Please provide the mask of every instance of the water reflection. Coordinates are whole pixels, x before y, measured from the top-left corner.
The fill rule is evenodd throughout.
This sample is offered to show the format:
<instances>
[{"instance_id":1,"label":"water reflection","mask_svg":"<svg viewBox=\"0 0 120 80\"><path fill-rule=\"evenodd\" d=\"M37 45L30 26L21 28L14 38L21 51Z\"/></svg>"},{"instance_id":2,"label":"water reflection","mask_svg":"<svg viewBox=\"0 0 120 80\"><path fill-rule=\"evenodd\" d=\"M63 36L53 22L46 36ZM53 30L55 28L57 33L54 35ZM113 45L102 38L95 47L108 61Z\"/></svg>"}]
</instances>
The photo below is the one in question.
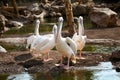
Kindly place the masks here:
<instances>
[{"instance_id":1,"label":"water reflection","mask_svg":"<svg viewBox=\"0 0 120 80\"><path fill-rule=\"evenodd\" d=\"M92 80L90 78L92 75L91 71L82 70L80 71L75 71L65 72L53 77L54 76L52 76L49 74L42 73L44 74L40 73L33 74L31 75L26 72L21 74L11 75L7 77L7 80Z\"/></svg>"},{"instance_id":2,"label":"water reflection","mask_svg":"<svg viewBox=\"0 0 120 80\"><path fill-rule=\"evenodd\" d=\"M92 74L95 74L93 76L93 80L120 80L120 77L118 73L114 70L103 70L99 71L96 71Z\"/></svg>"},{"instance_id":3,"label":"water reflection","mask_svg":"<svg viewBox=\"0 0 120 80\"><path fill-rule=\"evenodd\" d=\"M12 75L8 76L7 80L33 80L33 77L29 74L26 72L24 72L20 74Z\"/></svg>"},{"instance_id":4,"label":"water reflection","mask_svg":"<svg viewBox=\"0 0 120 80\"><path fill-rule=\"evenodd\" d=\"M60 75L61 76L56 77L55 80L91 80L91 78L92 74L93 76L92 71L82 70L78 71L74 71L66 72L65 73ZM63 76L64 76L64 77L63 78Z\"/></svg>"},{"instance_id":5,"label":"water reflection","mask_svg":"<svg viewBox=\"0 0 120 80\"><path fill-rule=\"evenodd\" d=\"M50 75L52 74L47 73L43 73L29 74L26 72L25 72L21 74L11 75L7 77L7 80L120 80L120 73L116 72L113 68L113 64L112 66L111 62L102 62L97 66L87 67L83 69L79 70L73 70L64 72L54 76ZM1 75L0 78L1 80Z\"/></svg>"},{"instance_id":6,"label":"water reflection","mask_svg":"<svg viewBox=\"0 0 120 80\"><path fill-rule=\"evenodd\" d=\"M110 62L106 63L102 63L98 66L104 67L109 69L104 70L106 69L98 70L94 71L93 74L92 80L120 80L120 73L116 72L116 70L112 69L113 67L111 63Z\"/></svg>"}]
</instances>

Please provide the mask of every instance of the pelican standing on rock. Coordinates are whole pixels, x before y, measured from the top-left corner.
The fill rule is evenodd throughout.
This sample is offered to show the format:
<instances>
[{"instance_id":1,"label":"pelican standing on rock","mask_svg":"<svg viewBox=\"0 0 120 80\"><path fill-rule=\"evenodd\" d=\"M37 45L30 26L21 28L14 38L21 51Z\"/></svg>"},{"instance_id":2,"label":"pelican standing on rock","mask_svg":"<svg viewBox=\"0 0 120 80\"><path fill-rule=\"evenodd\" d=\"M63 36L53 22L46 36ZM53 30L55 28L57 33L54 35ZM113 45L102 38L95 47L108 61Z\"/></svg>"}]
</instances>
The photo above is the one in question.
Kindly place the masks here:
<instances>
[{"instance_id":1,"label":"pelican standing on rock","mask_svg":"<svg viewBox=\"0 0 120 80\"><path fill-rule=\"evenodd\" d=\"M49 58L49 51L53 48L55 47L55 37L57 33L56 30L57 32L57 27L55 24L53 27L53 34L49 34L48 36L48 34L46 35L38 36L33 42L31 46L31 47L30 51L34 51L38 54L42 54L42 55L46 54L46 58L44 58L44 62L46 62L50 60L54 60L51 58Z\"/></svg>"},{"instance_id":2,"label":"pelican standing on rock","mask_svg":"<svg viewBox=\"0 0 120 80\"><path fill-rule=\"evenodd\" d=\"M34 26L35 24L34 34L30 36L27 38L27 42L26 49L30 48L28 49L30 49L31 45L36 38L38 35L39 37L39 28L40 22L38 18L37 20L36 18L35 22Z\"/></svg>"},{"instance_id":3,"label":"pelican standing on rock","mask_svg":"<svg viewBox=\"0 0 120 80\"><path fill-rule=\"evenodd\" d=\"M77 17L78 27L78 34L76 33L74 34L72 39L76 42L77 46L77 50L81 50L80 51L78 59L84 59L86 58L82 57L81 52L82 54L82 50L84 47L86 42L87 36L85 35L84 37L84 30L83 21L83 17L81 15L78 19Z\"/></svg>"},{"instance_id":4,"label":"pelican standing on rock","mask_svg":"<svg viewBox=\"0 0 120 80\"><path fill-rule=\"evenodd\" d=\"M62 26L63 22L63 18L61 17L59 17L58 21L58 25L57 29L58 27L57 31L57 35L55 36L56 48L58 52L62 55L61 60L61 65L62 63L62 58L64 57L68 57L67 67L66 65L65 68L68 69L69 69L69 66L70 58L72 62L75 63L76 63L76 60L75 53L77 53L77 46L75 42L70 38L69 37L63 38L61 35Z\"/></svg>"}]
</instances>

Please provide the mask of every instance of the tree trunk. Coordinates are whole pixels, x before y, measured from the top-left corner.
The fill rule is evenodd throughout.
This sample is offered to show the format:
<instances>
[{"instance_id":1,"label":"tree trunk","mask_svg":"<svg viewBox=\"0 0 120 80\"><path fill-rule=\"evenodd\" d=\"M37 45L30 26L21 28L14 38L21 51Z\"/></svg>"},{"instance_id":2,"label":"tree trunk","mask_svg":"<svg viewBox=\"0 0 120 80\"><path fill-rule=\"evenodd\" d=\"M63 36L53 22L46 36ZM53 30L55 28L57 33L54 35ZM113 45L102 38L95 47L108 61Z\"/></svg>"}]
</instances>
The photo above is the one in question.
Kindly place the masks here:
<instances>
[{"instance_id":1,"label":"tree trunk","mask_svg":"<svg viewBox=\"0 0 120 80\"><path fill-rule=\"evenodd\" d=\"M2 35L5 30L5 22L8 20L2 15L0 15L0 37Z\"/></svg>"},{"instance_id":2,"label":"tree trunk","mask_svg":"<svg viewBox=\"0 0 120 80\"><path fill-rule=\"evenodd\" d=\"M75 32L74 25L73 13L72 10L71 0L64 0L65 8L67 21L67 24L69 28L68 31L71 37Z\"/></svg>"},{"instance_id":3,"label":"tree trunk","mask_svg":"<svg viewBox=\"0 0 120 80\"><path fill-rule=\"evenodd\" d=\"M19 12L17 7L16 0L13 0L12 5L13 3L14 10L17 16L18 18L19 16Z\"/></svg>"}]
</instances>

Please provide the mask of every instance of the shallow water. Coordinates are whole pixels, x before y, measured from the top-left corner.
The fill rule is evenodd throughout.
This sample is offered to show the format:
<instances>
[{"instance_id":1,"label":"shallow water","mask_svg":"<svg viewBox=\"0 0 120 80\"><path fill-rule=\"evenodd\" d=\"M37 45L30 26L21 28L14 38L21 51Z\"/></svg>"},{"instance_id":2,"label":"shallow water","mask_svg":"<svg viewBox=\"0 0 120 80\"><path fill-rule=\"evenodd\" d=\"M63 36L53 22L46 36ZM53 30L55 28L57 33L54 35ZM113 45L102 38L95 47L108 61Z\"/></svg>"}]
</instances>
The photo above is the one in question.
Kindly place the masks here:
<instances>
[{"instance_id":1,"label":"shallow water","mask_svg":"<svg viewBox=\"0 0 120 80\"><path fill-rule=\"evenodd\" d=\"M19 29L13 28L10 30L5 32L4 35L4 36L7 35L18 35L16 34L22 35L30 33L34 33L34 27L33 23L29 23L31 24L24 25L23 27ZM58 23L58 18L46 18L43 20L39 20L41 21L39 30L40 34L42 32L51 32L52 30L53 25ZM92 26L87 16L85 16L84 19L84 27L87 28L93 27ZM63 29L61 30L67 30L67 27L64 26L67 24L65 17L64 19L65 19L63 23Z\"/></svg>"},{"instance_id":2,"label":"shallow water","mask_svg":"<svg viewBox=\"0 0 120 80\"><path fill-rule=\"evenodd\" d=\"M79 69L81 70L66 71L66 72L54 75L45 73L42 73L30 74L26 72L20 73L22 74L4 75L0 75L0 80L120 80L120 73L118 72L115 71L117 70L114 70L112 65L111 62L101 62L98 66L86 67Z\"/></svg>"},{"instance_id":3,"label":"shallow water","mask_svg":"<svg viewBox=\"0 0 120 80\"><path fill-rule=\"evenodd\" d=\"M106 68L104 71L104 69L100 70L96 70L93 72L93 76L92 79L95 80L120 80L120 73L116 72L116 70L112 69L113 67L111 63L110 62L106 63L108 62L104 63L101 63L101 65L98 65Z\"/></svg>"}]
</instances>

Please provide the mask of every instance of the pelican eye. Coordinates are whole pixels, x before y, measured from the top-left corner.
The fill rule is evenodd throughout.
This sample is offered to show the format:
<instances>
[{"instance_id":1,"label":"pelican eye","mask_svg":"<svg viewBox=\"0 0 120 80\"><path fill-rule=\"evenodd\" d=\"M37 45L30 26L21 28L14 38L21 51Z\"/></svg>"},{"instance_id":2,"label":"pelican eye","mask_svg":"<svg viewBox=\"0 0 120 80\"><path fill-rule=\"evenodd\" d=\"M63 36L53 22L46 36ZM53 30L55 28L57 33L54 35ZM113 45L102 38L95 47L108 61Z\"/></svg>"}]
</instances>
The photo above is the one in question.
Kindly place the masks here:
<instances>
[{"instance_id":1,"label":"pelican eye","mask_svg":"<svg viewBox=\"0 0 120 80\"><path fill-rule=\"evenodd\" d=\"M66 44L70 46L70 44L68 43Z\"/></svg>"}]
</instances>

